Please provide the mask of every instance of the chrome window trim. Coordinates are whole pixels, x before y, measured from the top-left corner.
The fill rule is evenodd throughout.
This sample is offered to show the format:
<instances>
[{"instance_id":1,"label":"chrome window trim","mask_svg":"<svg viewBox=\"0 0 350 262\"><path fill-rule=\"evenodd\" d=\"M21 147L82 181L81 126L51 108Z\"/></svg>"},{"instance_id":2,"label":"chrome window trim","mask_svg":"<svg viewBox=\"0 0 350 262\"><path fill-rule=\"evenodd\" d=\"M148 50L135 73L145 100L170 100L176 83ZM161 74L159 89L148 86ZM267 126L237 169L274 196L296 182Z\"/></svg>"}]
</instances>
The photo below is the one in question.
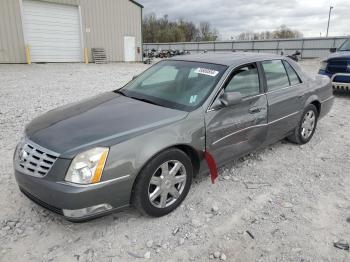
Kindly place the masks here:
<instances>
[{"instance_id":1,"label":"chrome window trim","mask_svg":"<svg viewBox=\"0 0 350 262\"><path fill-rule=\"evenodd\" d=\"M298 87L304 83L300 83L298 84L292 85L278 89L277 89L270 91L266 92L266 94L268 94L273 93L278 91L287 89L291 88Z\"/></svg>"}]
</instances>

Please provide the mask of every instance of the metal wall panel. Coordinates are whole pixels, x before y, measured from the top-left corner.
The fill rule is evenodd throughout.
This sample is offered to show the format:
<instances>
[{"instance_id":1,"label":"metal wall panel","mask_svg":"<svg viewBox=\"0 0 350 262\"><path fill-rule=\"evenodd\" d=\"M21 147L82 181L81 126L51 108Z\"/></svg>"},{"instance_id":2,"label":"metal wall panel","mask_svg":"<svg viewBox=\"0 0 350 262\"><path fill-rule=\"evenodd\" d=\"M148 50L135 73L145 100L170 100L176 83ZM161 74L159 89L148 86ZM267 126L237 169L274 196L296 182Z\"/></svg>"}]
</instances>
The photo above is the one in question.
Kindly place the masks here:
<instances>
[{"instance_id":1,"label":"metal wall panel","mask_svg":"<svg viewBox=\"0 0 350 262\"><path fill-rule=\"evenodd\" d=\"M184 45L184 49L187 50L197 50L198 46L198 44L196 43L185 43Z\"/></svg>"},{"instance_id":2,"label":"metal wall panel","mask_svg":"<svg viewBox=\"0 0 350 262\"><path fill-rule=\"evenodd\" d=\"M224 50L232 50L232 42L216 42L215 45L215 50L221 51Z\"/></svg>"},{"instance_id":3,"label":"metal wall panel","mask_svg":"<svg viewBox=\"0 0 350 262\"><path fill-rule=\"evenodd\" d=\"M298 40L292 41L282 41L284 40L280 41L278 46L280 50L281 49L293 49L294 51L296 50L300 50L302 47L302 41Z\"/></svg>"},{"instance_id":4,"label":"metal wall panel","mask_svg":"<svg viewBox=\"0 0 350 262\"><path fill-rule=\"evenodd\" d=\"M277 45L277 42L275 41L257 41L255 42L254 43L254 49L258 49L265 50L263 49L267 50L276 49Z\"/></svg>"},{"instance_id":5,"label":"metal wall panel","mask_svg":"<svg viewBox=\"0 0 350 262\"><path fill-rule=\"evenodd\" d=\"M25 49L23 37L22 23L20 11L20 2L17 0L0 0L0 63L25 63Z\"/></svg>"},{"instance_id":6,"label":"metal wall panel","mask_svg":"<svg viewBox=\"0 0 350 262\"><path fill-rule=\"evenodd\" d=\"M101 1L93 0L44 0L47 2L79 6L81 12L82 36L83 47L87 47L89 51L90 62L91 58L90 50L94 47L102 47L106 49L107 57L109 61L124 61L124 36L136 36L136 47L139 47L141 51L142 44L141 28L142 18L141 20L142 9L137 5L128 0L105 0ZM21 8L22 0L0 0L0 63L25 63L25 42L23 36L21 13ZM141 62L142 54L136 52L136 60Z\"/></svg>"},{"instance_id":7,"label":"metal wall panel","mask_svg":"<svg viewBox=\"0 0 350 262\"><path fill-rule=\"evenodd\" d=\"M233 49L236 50L252 50L253 48L253 41L249 42L234 42Z\"/></svg>"},{"instance_id":8,"label":"metal wall panel","mask_svg":"<svg viewBox=\"0 0 350 262\"><path fill-rule=\"evenodd\" d=\"M184 49L189 50L193 53L202 53L205 49L209 52L221 51L225 50L227 51L231 50L233 44L233 50L238 51L248 51L280 54L283 50L286 55L291 54L298 50L302 53L302 58L311 58L324 57L329 54L329 49L333 47L339 47L348 37L331 37L327 38L312 38L290 39L262 40L248 41L244 41L202 42L178 43L171 43L172 49L181 49L185 47ZM144 44L148 49L149 46L156 45L158 49L162 49L164 50L169 49L169 43L159 43L155 44Z\"/></svg>"},{"instance_id":9,"label":"metal wall panel","mask_svg":"<svg viewBox=\"0 0 350 262\"><path fill-rule=\"evenodd\" d=\"M203 42L205 43L199 43L199 47L198 50L204 50L202 51L207 50L209 51L210 50L214 50L214 46L213 43L209 43Z\"/></svg>"}]
</instances>

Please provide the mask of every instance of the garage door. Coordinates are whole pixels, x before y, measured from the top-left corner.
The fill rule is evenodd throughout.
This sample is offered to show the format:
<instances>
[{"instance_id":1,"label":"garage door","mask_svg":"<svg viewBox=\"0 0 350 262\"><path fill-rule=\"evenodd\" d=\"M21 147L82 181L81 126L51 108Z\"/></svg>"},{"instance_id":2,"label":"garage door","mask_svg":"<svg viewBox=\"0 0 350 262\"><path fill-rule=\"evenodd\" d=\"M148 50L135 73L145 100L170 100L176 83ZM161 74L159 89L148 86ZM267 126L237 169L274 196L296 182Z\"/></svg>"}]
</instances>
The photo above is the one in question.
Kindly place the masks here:
<instances>
[{"instance_id":1,"label":"garage door","mask_svg":"<svg viewBox=\"0 0 350 262\"><path fill-rule=\"evenodd\" d=\"M32 62L82 62L81 32L79 9L75 6L56 4L38 1L29 1L25 0L23 3L23 20L24 34L26 43L30 48Z\"/></svg>"}]
</instances>

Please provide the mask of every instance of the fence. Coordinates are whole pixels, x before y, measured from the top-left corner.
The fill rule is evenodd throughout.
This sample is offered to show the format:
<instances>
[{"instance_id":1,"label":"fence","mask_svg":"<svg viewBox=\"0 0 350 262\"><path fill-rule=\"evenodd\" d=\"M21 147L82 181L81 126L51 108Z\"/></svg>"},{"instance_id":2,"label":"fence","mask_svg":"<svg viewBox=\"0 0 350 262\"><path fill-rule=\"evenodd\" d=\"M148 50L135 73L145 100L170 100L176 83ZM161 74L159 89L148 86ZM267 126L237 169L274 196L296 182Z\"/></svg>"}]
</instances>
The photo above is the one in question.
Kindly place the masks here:
<instances>
[{"instance_id":1,"label":"fence","mask_svg":"<svg viewBox=\"0 0 350 262\"><path fill-rule=\"evenodd\" d=\"M226 41L204 42L188 42L166 43L145 43L143 46L144 50L150 49L163 50L175 49L176 50L187 50L193 53L200 53L205 51L210 52L239 51L274 53L279 54L282 52L286 55L292 54L297 50L301 52L301 58L315 58L328 56L330 48L338 48L348 37L330 37L328 38L311 38L289 39L258 40L244 41Z\"/></svg>"}]
</instances>

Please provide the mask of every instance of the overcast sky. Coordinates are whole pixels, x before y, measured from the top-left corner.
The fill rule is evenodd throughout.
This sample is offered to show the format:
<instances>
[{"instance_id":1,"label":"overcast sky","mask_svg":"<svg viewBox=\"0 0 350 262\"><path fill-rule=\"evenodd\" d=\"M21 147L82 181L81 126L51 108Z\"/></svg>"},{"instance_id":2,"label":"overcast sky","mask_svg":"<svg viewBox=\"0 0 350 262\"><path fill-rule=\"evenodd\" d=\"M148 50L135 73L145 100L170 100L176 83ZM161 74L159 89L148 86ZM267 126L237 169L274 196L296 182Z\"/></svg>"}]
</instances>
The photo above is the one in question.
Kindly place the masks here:
<instances>
[{"instance_id":1,"label":"overcast sky","mask_svg":"<svg viewBox=\"0 0 350 262\"><path fill-rule=\"evenodd\" d=\"M169 14L169 19L174 20L181 18L198 23L201 21L208 21L219 30L221 39L225 40L237 35L241 32L248 31L252 31L257 32L267 30L273 30L281 24L285 24L289 27L301 31L307 37L320 36L320 32L325 37L327 27L328 15L330 3L334 6L332 13L330 29L330 36L341 36L350 34L350 0L278 0L199 0L195 1L191 0L137 0L145 6L144 14L154 13L159 17L165 14Z\"/></svg>"}]
</instances>

